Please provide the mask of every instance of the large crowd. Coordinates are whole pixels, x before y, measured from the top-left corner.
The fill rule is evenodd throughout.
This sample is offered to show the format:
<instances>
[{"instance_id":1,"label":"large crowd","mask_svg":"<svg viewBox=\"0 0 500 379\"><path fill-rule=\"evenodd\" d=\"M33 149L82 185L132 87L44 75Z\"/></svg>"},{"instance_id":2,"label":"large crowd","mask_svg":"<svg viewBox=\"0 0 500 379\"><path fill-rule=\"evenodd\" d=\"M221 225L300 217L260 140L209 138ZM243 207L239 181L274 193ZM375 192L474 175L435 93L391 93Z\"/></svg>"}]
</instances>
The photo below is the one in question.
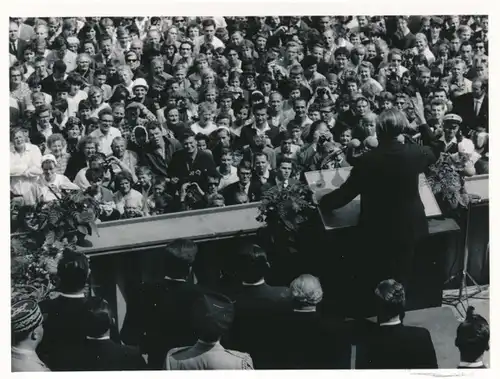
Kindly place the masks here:
<instances>
[{"instance_id":1,"label":"large crowd","mask_svg":"<svg viewBox=\"0 0 500 379\"><path fill-rule=\"evenodd\" d=\"M269 186L287 186L303 179L302 172L355 165L358 157L377 146L377 121L379 113L392 108L403 112L407 122L399 141L431 146L436 154L454 154L467 157L464 175L488 173L488 18L484 16L424 16L206 17L173 17L12 18L9 26L11 158L10 162L11 196L26 205L55 201L64 190L82 189L101 203L100 221L104 221L258 201Z\"/></svg>"},{"instance_id":2,"label":"large crowd","mask_svg":"<svg viewBox=\"0 0 500 379\"><path fill-rule=\"evenodd\" d=\"M360 319L347 321L325 313L322 308L323 289L317 277L307 274L296 277L288 287L268 285L266 281L270 266L266 252L257 245L242 246L234 261L236 283L230 284L221 280L217 285L208 287L194 281L192 273L196 276L197 246L189 240L175 240L162 252L165 258L164 279L157 283L144 283L129 292L125 320L119 332L111 305L102 298L84 294L90 273L89 259L80 252L66 253L57 265L60 295L56 298L38 303L32 300L23 300L12 305L12 371L54 371L187 370L231 369L238 370L267 369L351 369L353 360L357 369L435 369L439 367L434 342L437 338L424 328L404 324L406 297L403 285L392 279L381 281L372 292L377 301L376 322ZM466 319L457 327L455 342L460 358L459 368L486 368L482 358L489 347L490 332L488 322L471 307L467 311ZM351 345L356 345L355 360L352 354ZM454 348L446 346L449 355Z\"/></svg>"},{"instance_id":3,"label":"large crowd","mask_svg":"<svg viewBox=\"0 0 500 379\"><path fill-rule=\"evenodd\" d=\"M398 119L398 143L428 145L438 159L443 153L463 160L462 175L488 174L488 18L484 16L446 16L174 17L12 18L9 26L11 155L10 160L11 199L27 207L59 200L65 191L82 190L98 201L100 222L259 201L270 186L286 187L304 180L303 172L354 166L363 155L383 144L383 122ZM357 345L356 368L438 368L432 337L427 329L404 325L405 286L392 279L381 281L373 291L378 322L338 320L321 312L323 292L319 279L309 274L300 275L287 287L266 284L272 259L257 245L246 246L234 257L234 283L225 283L223 274L209 289L192 279L198 248L189 240L176 240L164 250L164 280L156 284L139 284L127 293L127 313L119 331L108 301L85 293L90 273L89 261L83 253L67 252L58 263L59 297L39 303L27 299L12 305L12 369L18 371L181 369L327 369L351 367L351 345ZM486 320L469 309L466 320L457 329L456 341L462 368L484 368L483 355L489 348L489 327Z\"/></svg>"}]
</instances>

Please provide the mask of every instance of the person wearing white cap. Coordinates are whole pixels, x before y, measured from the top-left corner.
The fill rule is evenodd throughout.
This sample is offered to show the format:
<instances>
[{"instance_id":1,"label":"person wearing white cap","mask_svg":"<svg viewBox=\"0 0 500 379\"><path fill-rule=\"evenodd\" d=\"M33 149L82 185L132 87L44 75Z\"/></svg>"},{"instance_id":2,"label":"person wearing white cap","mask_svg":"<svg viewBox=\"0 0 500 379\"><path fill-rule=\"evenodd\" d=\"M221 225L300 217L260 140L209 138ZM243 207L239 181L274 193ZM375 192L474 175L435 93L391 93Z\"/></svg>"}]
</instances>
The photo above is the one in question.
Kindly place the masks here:
<instances>
[{"instance_id":1,"label":"person wearing white cap","mask_svg":"<svg viewBox=\"0 0 500 379\"><path fill-rule=\"evenodd\" d=\"M131 101L142 103L145 101L147 92L149 91L149 86L144 78L139 78L135 80L134 79L132 86L132 90L134 97Z\"/></svg>"},{"instance_id":2,"label":"person wearing white cap","mask_svg":"<svg viewBox=\"0 0 500 379\"><path fill-rule=\"evenodd\" d=\"M55 169L58 163L53 154L46 154L41 159L41 165L43 173L32 188L34 197L38 203L47 203L51 201L57 200L62 197L62 190L77 190L80 188L73 183L65 176L61 174L57 174Z\"/></svg>"}]
</instances>

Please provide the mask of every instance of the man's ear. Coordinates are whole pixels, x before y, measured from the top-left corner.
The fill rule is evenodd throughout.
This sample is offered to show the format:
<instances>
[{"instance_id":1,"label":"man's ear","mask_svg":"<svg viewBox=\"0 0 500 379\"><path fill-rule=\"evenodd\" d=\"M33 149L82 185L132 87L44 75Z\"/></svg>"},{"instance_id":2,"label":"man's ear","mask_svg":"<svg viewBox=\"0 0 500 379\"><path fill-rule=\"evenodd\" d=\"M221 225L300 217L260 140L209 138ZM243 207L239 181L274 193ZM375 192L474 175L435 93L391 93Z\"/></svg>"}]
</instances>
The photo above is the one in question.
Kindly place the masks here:
<instances>
[{"instance_id":1,"label":"man's ear","mask_svg":"<svg viewBox=\"0 0 500 379\"><path fill-rule=\"evenodd\" d=\"M34 341L38 340L39 336L39 334L36 329L31 332L30 339Z\"/></svg>"},{"instance_id":2,"label":"man's ear","mask_svg":"<svg viewBox=\"0 0 500 379\"><path fill-rule=\"evenodd\" d=\"M455 345L458 349L458 340L456 337L455 341Z\"/></svg>"}]
</instances>

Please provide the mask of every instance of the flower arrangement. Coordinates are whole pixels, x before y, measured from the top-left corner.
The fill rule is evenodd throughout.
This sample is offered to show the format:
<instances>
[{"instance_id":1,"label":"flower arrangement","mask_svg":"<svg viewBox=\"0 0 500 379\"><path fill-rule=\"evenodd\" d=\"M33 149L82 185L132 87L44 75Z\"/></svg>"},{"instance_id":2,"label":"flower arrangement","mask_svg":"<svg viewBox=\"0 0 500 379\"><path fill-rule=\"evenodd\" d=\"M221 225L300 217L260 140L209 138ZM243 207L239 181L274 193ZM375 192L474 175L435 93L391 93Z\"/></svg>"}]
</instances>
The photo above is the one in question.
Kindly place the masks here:
<instances>
[{"instance_id":1,"label":"flower arrangement","mask_svg":"<svg viewBox=\"0 0 500 379\"><path fill-rule=\"evenodd\" d=\"M46 245L42 247L37 246L36 240L27 235L22 235L11 238L11 297L13 301L17 301L28 298L40 301L56 294L57 282L57 265L59 260L65 252L75 249L75 246L66 242L57 241L51 246Z\"/></svg>"},{"instance_id":2,"label":"flower arrangement","mask_svg":"<svg viewBox=\"0 0 500 379\"><path fill-rule=\"evenodd\" d=\"M31 298L38 301L56 295L57 283L57 263L65 253L75 250L80 237L97 231L96 221L99 211L98 203L90 196L80 191L64 192L61 198L49 203L30 206L11 205L12 209L16 209L17 233L11 235L11 299L15 301L27 298Z\"/></svg>"},{"instance_id":3,"label":"flower arrangement","mask_svg":"<svg viewBox=\"0 0 500 379\"><path fill-rule=\"evenodd\" d=\"M289 186L285 188L280 186L274 186L264 193L259 208L259 215L256 219L261 222L265 222L269 226L275 226L284 228L287 232L298 232L302 225L309 220L310 215L315 209L312 192L308 186L301 183L297 183Z\"/></svg>"},{"instance_id":4,"label":"flower arrangement","mask_svg":"<svg viewBox=\"0 0 500 379\"><path fill-rule=\"evenodd\" d=\"M448 154L442 154L436 163L430 166L427 175L428 182L444 214L452 214L468 207L470 200L470 195L465 191L463 175L467 166L468 156L457 154L452 155Z\"/></svg>"},{"instance_id":5,"label":"flower arrangement","mask_svg":"<svg viewBox=\"0 0 500 379\"><path fill-rule=\"evenodd\" d=\"M82 236L90 235L94 232L98 234L96 222L100 210L98 202L89 195L79 191L70 191L64 192L61 198L48 203L40 203L33 207L26 207L24 213L22 230L32 234L41 241L43 245L51 246L54 242L66 239L71 243L81 241Z\"/></svg>"}]
</instances>

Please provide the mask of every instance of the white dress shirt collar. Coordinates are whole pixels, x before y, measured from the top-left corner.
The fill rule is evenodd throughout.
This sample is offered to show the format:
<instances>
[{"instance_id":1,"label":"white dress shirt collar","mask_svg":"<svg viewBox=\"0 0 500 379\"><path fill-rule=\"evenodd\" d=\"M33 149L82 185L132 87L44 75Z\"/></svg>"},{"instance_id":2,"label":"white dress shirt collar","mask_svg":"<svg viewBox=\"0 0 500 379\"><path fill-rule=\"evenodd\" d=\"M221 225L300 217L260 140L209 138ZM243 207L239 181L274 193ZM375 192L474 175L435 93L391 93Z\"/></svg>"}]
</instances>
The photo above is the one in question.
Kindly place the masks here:
<instances>
[{"instance_id":1,"label":"white dress shirt collar","mask_svg":"<svg viewBox=\"0 0 500 379\"><path fill-rule=\"evenodd\" d=\"M253 283L242 282L242 285L245 286L258 286L264 284L265 284L265 279L262 279L257 282Z\"/></svg>"},{"instance_id":2,"label":"white dress shirt collar","mask_svg":"<svg viewBox=\"0 0 500 379\"><path fill-rule=\"evenodd\" d=\"M476 368L483 367L485 366L482 360L475 362L468 362L460 361L459 366L459 367L466 368Z\"/></svg>"},{"instance_id":3,"label":"white dress shirt collar","mask_svg":"<svg viewBox=\"0 0 500 379\"><path fill-rule=\"evenodd\" d=\"M84 293L72 294L60 293L60 296L67 298L85 298L85 294Z\"/></svg>"}]
</instances>

